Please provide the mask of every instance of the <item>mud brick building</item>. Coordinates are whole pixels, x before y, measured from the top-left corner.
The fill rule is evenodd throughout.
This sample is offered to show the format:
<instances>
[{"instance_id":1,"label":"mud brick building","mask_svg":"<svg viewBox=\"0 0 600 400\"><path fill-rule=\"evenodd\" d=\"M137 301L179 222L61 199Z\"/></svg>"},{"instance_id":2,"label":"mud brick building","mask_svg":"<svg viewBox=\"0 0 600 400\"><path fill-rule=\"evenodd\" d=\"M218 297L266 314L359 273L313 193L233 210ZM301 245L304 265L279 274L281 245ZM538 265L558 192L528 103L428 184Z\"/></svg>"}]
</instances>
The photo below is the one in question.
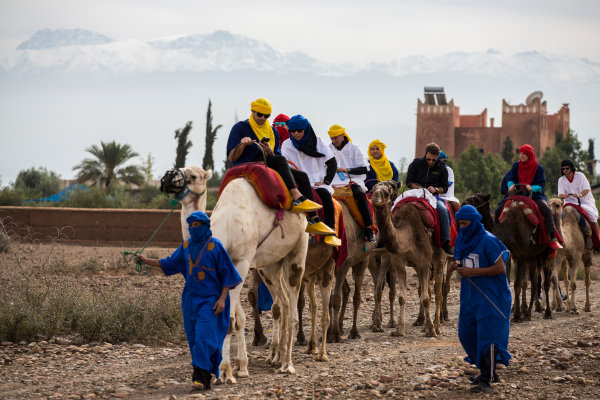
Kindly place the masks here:
<instances>
[{"instance_id":1,"label":"mud brick building","mask_svg":"<svg viewBox=\"0 0 600 400\"><path fill-rule=\"evenodd\" d=\"M564 103L560 109L555 114L548 114L546 101L542 101L542 92L537 91L528 96L524 103L514 105L508 104L503 98L502 105L502 126L495 126L495 120L487 117L487 108L477 115L461 115L459 106L455 105L453 100L446 101L443 87L425 87L425 101L418 100L415 157L422 157L426 145L431 142L436 142L450 158L458 157L473 144L485 154L501 152L506 138L510 137L517 153L519 146L527 143L533 146L538 159L548 146L552 147L556 142L557 137L566 135L570 128L568 103Z\"/></svg>"}]
</instances>

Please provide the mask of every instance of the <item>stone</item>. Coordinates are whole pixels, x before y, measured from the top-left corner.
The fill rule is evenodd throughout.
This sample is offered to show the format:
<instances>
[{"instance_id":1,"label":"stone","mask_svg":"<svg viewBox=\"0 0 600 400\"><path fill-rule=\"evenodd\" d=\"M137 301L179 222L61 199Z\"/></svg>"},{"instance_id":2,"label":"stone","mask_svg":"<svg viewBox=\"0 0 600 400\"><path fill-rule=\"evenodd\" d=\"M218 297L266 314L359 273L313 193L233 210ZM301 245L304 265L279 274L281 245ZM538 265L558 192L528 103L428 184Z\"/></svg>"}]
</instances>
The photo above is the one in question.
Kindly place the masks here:
<instances>
[{"instance_id":1,"label":"stone","mask_svg":"<svg viewBox=\"0 0 600 400\"><path fill-rule=\"evenodd\" d=\"M160 388L165 386L165 383L161 381L156 381L158 382L155 382L151 384L150 383L150 387L155 388Z\"/></svg>"},{"instance_id":2,"label":"stone","mask_svg":"<svg viewBox=\"0 0 600 400\"><path fill-rule=\"evenodd\" d=\"M32 352L35 353L42 353L43 351L40 346L36 344L37 345L32 346Z\"/></svg>"},{"instance_id":3,"label":"stone","mask_svg":"<svg viewBox=\"0 0 600 400\"><path fill-rule=\"evenodd\" d=\"M526 367L521 367L519 370L519 372L526 374L528 374L530 372L528 368Z\"/></svg>"}]
</instances>

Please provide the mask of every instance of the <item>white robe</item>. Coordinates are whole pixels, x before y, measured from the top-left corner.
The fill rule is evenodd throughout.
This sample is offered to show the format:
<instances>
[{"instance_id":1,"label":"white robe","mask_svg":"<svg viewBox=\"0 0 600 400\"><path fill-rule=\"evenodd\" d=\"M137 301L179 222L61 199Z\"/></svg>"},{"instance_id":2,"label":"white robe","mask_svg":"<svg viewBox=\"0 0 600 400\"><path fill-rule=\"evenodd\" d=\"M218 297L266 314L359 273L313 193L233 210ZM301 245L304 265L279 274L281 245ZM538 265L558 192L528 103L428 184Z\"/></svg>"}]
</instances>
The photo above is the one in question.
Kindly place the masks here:
<instances>
[{"instance_id":1,"label":"white robe","mask_svg":"<svg viewBox=\"0 0 600 400\"><path fill-rule=\"evenodd\" d=\"M346 168L348 169L360 167L364 167L369 168L369 164L365 158L363 153L359 147L351 142L348 142L340 151L332 143L328 146L336 159L338 168ZM336 174L332 182L332 187L349 186L349 179L345 173L340 174ZM362 188L365 193L367 189L365 184L366 174L356 175L350 174L350 178ZM344 180L340 179L340 175L345 176Z\"/></svg>"},{"instance_id":2,"label":"white robe","mask_svg":"<svg viewBox=\"0 0 600 400\"><path fill-rule=\"evenodd\" d=\"M334 157L334 156L326 144L317 136L317 151L326 156L317 158L316 157L312 157L300 151L294 147L291 139L285 141L281 148L281 153L289 161L295 164L298 170L307 173L311 186L315 188L325 188L329 193L333 194L333 189L331 185L325 185L315 186L315 182L323 182L326 174L326 166L325 162Z\"/></svg>"},{"instance_id":3,"label":"white robe","mask_svg":"<svg viewBox=\"0 0 600 400\"><path fill-rule=\"evenodd\" d=\"M448 188L447 192L439 195L439 196L447 201L453 201L460 204L460 202L454 195L455 182L454 181L454 174L452 168L447 165L445 165L448 173Z\"/></svg>"},{"instance_id":4,"label":"white robe","mask_svg":"<svg viewBox=\"0 0 600 400\"><path fill-rule=\"evenodd\" d=\"M571 194L580 193L588 188L589 191L585 196L580 198L581 206L593 221L597 221L599 215L598 210L596 207L594 198L592 194L590 185L587 179L583 173L575 171L572 183L564 175L559 178L558 183L558 194ZM573 196L569 196L564 199L566 203L571 203L577 205L579 205L578 199Z\"/></svg>"}]
</instances>

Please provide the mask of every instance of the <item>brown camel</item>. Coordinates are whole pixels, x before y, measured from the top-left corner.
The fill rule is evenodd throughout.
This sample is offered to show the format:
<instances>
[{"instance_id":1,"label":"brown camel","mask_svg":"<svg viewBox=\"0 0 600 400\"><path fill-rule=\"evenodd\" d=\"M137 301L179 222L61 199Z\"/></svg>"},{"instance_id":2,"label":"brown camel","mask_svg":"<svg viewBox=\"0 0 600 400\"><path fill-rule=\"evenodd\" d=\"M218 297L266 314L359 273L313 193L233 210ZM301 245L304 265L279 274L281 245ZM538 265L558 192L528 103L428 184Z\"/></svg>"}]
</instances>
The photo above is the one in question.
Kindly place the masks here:
<instances>
[{"instance_id":1,"label":"brown camel","mask_svg":"<svg viewBox=\"0 0 600 400\"><path fill-rule=\"evenodd\" d=\"M381 305L384 287L387 280L389 288L390 318L387 327L394 328L397 326L394 316L394 304L396 296L396 283L397 279L395 268L391 268L395 258L386 250L381 251L374 251L371 255L368 268L374 282L374 308L372 316L372 324L371 328L373 332L383 332Z\"/></svg>"},{"instance_id":2,"label":"brown camel","mask_svg":"<svg viewBox=\"0 0 600 400\"><path fill-rule=\"evenodd\" d=\"M586 247L586 241L583 233L579 225L579 221L582 217L574 207L564 207L564 201L558 198L554 198L547 201L551 209L557 229L564 241L563 248L558 250L554 261L551 280L553 291L553 299L552 304L557 311L562 311L563 307L563 301L558 290L558 269L562 268L567 294L567 311L578 314L575 297L576 283L576 279L577 273L583 265L585 269L586 301L584 308L585 313L591 311L589 292L591 280L590 276L591 260L592 251Z\"/></svg>"},{"instance_id":3,"label":"brown camel","mask_svg":"<svg viewBox=\"0 0 600 400\"><path fill-rule=\"evenodd\" d=\"M544 319L552 319L549 302L548 293L550 285L551 265L550 250L547 245L537 243L537 226L532 225L525 216L533 210L527 208L521 209L515 200L513 201L510 208L504 207L505 215L500 223L495 224L493 232L506 246L510 250L511 258L516 262L514 289L514 308L513 322L520 322L531 319L531 314L534 302L536 302L536 309L541 310L537 297L538 274L544 272L544 290L546 298L546 303ZM531 284L531 297L528 307L526 300L527 276ZM507 268L507 275L511 272Z\"/></svg>"},{"instance_id":4,"label":"brown camel","mask_svg":"<svg viewBox=\"0 0 600 400\"><path fill-rule=\"evenodd\" d=\"M405 264L412 266L416 270L419 280L419 287L420 305L423 310L424 329L426 336L434 336L441 333L440 317L442 302L443 273L446 260L446 255L444 251L433 244L433 231L425 226L418 209L410 204L402 207L392 216L391 207L397 195L397 184L393 181L385 181L377 184L372 190L371 200L375 210L376 221L379 231L379 240L393 256L389 258L395 271L399 286L398 294L399 310L399 319L393 336L404 336L405 331L404 316L404 307L406 300L406 279ZM431 289L430 284L430 271L433 266L436 309L433 323L430 316Z\"/></svg>"},{"instance_id":5,"label":"brown camel","mask_svg":"<svg viewBox=\"0 0 600 400\"><path fill-rule=\"evenodd\" d=\"M334 293L330 306L331 318L330 326L327 335L327 342L342 342L343 326L344 315L350 292L350 288L346 279L347 272L352 268L352 273L355 289L353 299L353 324L348 337L350 339L356 339L361 337L358 331L357 324L357 315L361 300L361 291L365 273L369 261L370 255L376 243L365 242L362 236L362 229L356 222L345 204L341 203L342 206L347 239L348 243L348 256L340 268L336 270L335 278L336 277Z\"/></svg>"}]
</instances>

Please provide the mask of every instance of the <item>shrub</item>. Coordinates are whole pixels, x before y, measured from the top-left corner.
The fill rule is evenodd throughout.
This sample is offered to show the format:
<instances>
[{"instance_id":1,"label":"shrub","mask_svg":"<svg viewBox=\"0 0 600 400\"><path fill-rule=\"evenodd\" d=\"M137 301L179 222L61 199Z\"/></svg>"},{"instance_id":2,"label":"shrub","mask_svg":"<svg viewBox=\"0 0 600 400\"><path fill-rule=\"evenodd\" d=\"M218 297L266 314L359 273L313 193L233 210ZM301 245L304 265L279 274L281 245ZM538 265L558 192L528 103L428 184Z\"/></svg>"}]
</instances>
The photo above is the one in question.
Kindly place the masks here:
<instances>
[{"instance_id":1,"label":"shrub","mask_svg":"<svg viewBox=\"0 0 600 400\"><path fill-rule=\"evenodd\" d=\"M108 208L115 207L114 201L109 198L103 190L95 187L93 187L87 190L78 190L69 195L60 205L66 207L89 208Z\"/></svg>"},{"instance_id":2,"label":"shrub","mask_svg":"<svg viewBox=\"0 0 600 400\"><path fill-rule=\"evenodd\" d=\"M25 198L25 193L21 190L13 190L5 186L0 192L0 205L5 206L23 206Z\"/></svg>"}]
</instances>

